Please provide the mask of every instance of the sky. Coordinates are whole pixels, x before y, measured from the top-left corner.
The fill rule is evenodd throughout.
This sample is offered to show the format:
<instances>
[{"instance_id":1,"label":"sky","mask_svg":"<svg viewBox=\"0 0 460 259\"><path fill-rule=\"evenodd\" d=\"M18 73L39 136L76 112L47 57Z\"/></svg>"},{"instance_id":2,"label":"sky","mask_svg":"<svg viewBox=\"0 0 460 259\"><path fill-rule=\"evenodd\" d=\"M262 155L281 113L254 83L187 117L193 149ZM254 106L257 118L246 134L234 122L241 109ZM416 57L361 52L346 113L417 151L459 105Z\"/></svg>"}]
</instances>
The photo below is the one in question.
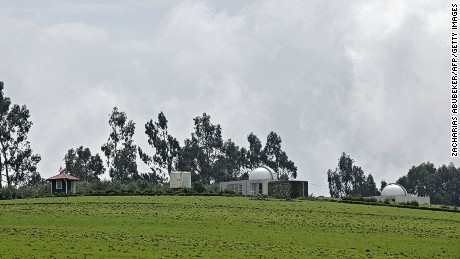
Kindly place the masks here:
<instances>
[{"instance_id":1,"label":"sky","mask_svg":"<svg viewBox=\"0 0 460 259\"><path fill-rule=\"evenodd\" d=\"M205 112L211 116L211 122L222 126L224 139L230 138L240 146L248 147L247 135L253 131L264 143L269 132L274 131L281 136L283 149L298 168L298 180L309 180L309 193L328 196L327 169L336 169L338 157L345 151L366 174L372 173L378 187L382 179L391 182L406 174L411 167L429 161L438 166L458 161L450 156L450 1L244 1L166 1L152 0L112 1L2 0L0 6L0 79L5 85L4 93L16 104L25 104L30 111L33 125L29 134L32 149L43 157L37 169L45 179L58 173L67 150L81 146L90 148L93 154L98 153L109 136L108 117L115 105L136 123L135 144L149 150L143 125L163 111L169 122L170 133L182 142L193 132L193 119ZM139 161L139 171L146 171L146 167Z\"/></svg>"}]
</instances>

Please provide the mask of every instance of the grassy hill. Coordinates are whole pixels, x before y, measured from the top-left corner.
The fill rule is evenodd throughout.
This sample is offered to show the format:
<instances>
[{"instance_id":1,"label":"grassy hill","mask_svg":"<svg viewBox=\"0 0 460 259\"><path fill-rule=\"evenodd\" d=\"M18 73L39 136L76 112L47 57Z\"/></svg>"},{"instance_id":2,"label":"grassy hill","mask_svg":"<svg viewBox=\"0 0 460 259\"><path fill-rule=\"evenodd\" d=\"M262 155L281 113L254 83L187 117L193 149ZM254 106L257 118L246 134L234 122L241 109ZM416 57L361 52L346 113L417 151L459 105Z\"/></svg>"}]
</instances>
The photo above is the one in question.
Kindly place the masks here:
<instances>
[{"instance_id":1,"label":"grassy hill","mask_svg":"<svg viewBox=\"0 0 460 259\"><path fill-rule=\"evenodd\" d=\"M0 201L0 258L85 257L120 258L185 257L241 258L250 257L290 258L323 257L407 257L411 258L460 257L460 213L338 203L315 201L254 200L245 197L208 197L176 196L118 197L74 197Z\"/></svg>"}]
</instances>

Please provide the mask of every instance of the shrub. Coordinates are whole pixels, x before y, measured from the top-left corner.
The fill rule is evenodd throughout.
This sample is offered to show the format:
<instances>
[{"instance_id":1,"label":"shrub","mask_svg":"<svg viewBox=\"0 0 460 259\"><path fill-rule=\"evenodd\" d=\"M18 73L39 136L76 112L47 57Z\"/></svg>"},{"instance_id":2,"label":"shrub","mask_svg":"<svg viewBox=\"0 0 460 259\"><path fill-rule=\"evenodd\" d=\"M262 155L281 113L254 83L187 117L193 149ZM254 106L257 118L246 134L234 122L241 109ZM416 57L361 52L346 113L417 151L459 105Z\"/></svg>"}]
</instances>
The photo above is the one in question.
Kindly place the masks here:
<instances>
[{"instance_id":1,"label":"shrub","mask_svg":"<svg viewBox=\"0 0 460 259\"><path fill-rule=\"evenodd\" d=\"M450 206L444 205L443 204L440 208L443 210L450 210Z\"/></svg>"},{"instance_id":2,"label":"shrub","mask_svg":"<svg viewBox=\"0 0 460 259\"><path fill-rule=\"evenodd\" d=\"M198 193L202 193L206 191L206 189L204 185L200 182L197 182L193 183L192 189L196 192Z\"/></svg>"},{"instance_id":3,"label":"shrub","mask_svg":"<svg viewBox=\"0 0 460 259\"><path fill-rule=\"evenodd\" d=\"M414 200L414 201L407 202L406 204L409 205L418 207L419 205L419 203L418 202Z\"/></svg>"},{"instance_id":4,"label":"shrub","mask_svg":"<svg viewBox=\"0 0 460 259\"><path fill-rule=\"evenodd\" d=\"M0 188L0 200L13 199L17 197L16 189L12 187L7 187L5 188Z\"/></svg>"}]
</instances>

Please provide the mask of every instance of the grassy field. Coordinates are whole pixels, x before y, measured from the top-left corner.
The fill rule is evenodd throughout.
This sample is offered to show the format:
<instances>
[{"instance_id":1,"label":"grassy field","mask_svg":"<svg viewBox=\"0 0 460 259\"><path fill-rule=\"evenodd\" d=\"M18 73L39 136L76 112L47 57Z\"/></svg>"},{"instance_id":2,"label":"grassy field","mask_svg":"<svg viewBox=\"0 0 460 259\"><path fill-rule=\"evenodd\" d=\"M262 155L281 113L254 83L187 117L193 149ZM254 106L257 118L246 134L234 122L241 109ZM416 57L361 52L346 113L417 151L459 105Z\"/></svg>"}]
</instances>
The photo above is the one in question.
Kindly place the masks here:
<instances>
[{"instance_id":1,"label":"grassy field","mask_svg":"<svg viewBox=\"0 0 460 259\"><path fill-rule=\"evenodd\" d=\"M312 201L254 200L244 197L205 197L161 196L133 197L77 197L0 201L0 258L84 258L126 258L191 257L234 258L260 257L269 258L283 258L332 257L336 258L363 257L404 257L413 258L460 257L460 213L421 210Z\"/></svg>"}]
</instances>

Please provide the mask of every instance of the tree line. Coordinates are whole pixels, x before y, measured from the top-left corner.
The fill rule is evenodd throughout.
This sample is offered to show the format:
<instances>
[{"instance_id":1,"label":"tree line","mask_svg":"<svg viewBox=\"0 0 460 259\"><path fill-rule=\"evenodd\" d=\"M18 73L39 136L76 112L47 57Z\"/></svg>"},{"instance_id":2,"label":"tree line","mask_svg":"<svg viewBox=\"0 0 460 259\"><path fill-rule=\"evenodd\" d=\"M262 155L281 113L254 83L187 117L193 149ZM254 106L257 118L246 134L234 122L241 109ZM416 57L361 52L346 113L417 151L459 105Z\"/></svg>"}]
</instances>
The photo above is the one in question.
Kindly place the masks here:
<instances>
[{"instance_id":1,"label":"tree line","mask_svg":"<svg viewBox=\"0 0 460 259\"><path fill-rule=\"evenodd\" d=\"M239 147L230 139L223 141L222 128L219 124L213 124L209 115L205 113L194 118L194 128L189 138L185 139L182 144L169 132L167 119L163 112L159 113L156 120L151 119L144 124L149 150L144 150L134 144L135 123L127 117L126 113L114 107L108 121L110 133L106 142L101 146L102 156L98 154L93 155L90 149L82 146L69 149L64 157L64 166L60 169L80 178L84 182L98 181L107 170L112 180L123 181L143 180L157 184L164 182L173 171L192 171L192 181L207 184L224 181L247 179L251 170L261 165L266 165L274 169L280 179L297 178L297 168L282 149L280 136L274 132L269 132L264 145L254 133L247 134L248 147ZM44 182L36 168L42 157L32 151L28 138L28 134L33 124L30 120L30 113L25 105L13 104L10 98L4 95L4 83L0 81L0 189L5 181L8 187L29 186ZM432 163L428 162L411 168L408 173L397 180L411 195L430 196L432 203L460 206L460 168L456 168L453 163L436 168ZM348 154L342 153L334 170L328 169L327 175L330 197L363 196L375 196L380 195L373 178L372 174L365 175L363 169L355 164ZM148 172L138 172L137 157L150 168ZM386 182L382 180L380 191L386 186Z\"/></svg>"},{"instance_id":2,"label":"tree line","mask_svg":"<svg viewBox=\"0 0 460 259\"><path fill-rule=\"evenodd\" d=\"M213 124L209 115L205 113L193 119L194 123L194 130L189 138L185 139L182 145L168 130L168 120L163 112L159 113L156 120L151 119L144 124L145 131L150 149L144 150L134 144L133 139L135 128L135 123L127 117L126 113L114 107L109 118L110 133L106 143L102 145L101 150L105 157L105 165L112 179L125 181L130 180L142 179L159 183L164 182L173 171L192 171L192 182L200 182L204 184L210 184L214 182L227 181L247 178L249 171L261 165L267 165L274 169L280 179L297 178L297 168L282 149L281 145L282 141L280 136L273 131L268 134L265 147L255 133L250 133L247 137L249 148L239 147L231 139L223 140L222 133L222 127L218 124ZM93 158L89 150L84 163L93 167L81 167L85 172L73 171L71 167L66 166L66 170L78 177L81 174L85 176L90 175L89 179L95 179L105 171L101 158L97 155ZM137 157L150 168L148 172L137 172ZM68 153L68 157L72 154L77 152L71 149ZM90 158L95 163L90 163ZM80 150L84 150L81 146Z\"/></svg>"},{"instance_id":3,"label":"tree line","mask_svg":"<svg viewBox=\"0 0 460 259\"><path fill-rule=\"evenodd\" d=\"M442 204L456 206L460 206L460 168L456 168L453 163L436 168L433 163L427 162L411 168L406 175L399 178L396 183L404 186L409 195L420 196L424 197L429 195L431 203L436 204ZM329 190L331 197L339 198L346 197L363 197L376 196L380 195L373 178L371 174L366 177L363 170L360 166L353 165L354 161L347 153L342 153L338 161L338 165L333 172L330 168L327 172ZM387 185L387 181L381 180L380 191Z\"/></svg>"},{"instance_id":4,"label":"tree line","mask_svg":"<svg viewBox=\"0 0 460 259\"><path fill-rule=\"evenodd\" d=\"M156 183L163 183L173 171L192 171L192 181L207 184L215 182L242 179L247 179L250 171L256 167L263 165L271 166L281 179L297 178L297 168L281 148L282 139L276 132L269 132L264 146L259 138L252 132L247 136L248 148L236 145L231 139L223 140L222 133L222 127L218 124L213 124L209 115L205 113L193 119L194 123L194 130L188 138L181 143L168 131L168 121L164 113L160 112L155 120L151 119L144 124L145 132L149 146L149 150L144 150L137 146L133 141L136 125L133 121L128 119L127 114L114 106L108 121L110 132L106 142L101 146L102 155L92 153L90 149L82 146L69 149L64 156L64 166L59 169L65 171L79 178L84 182L98 181L106 171L112 180L123 181L144 180ZM37 165L41 160L41 156L33 153L28 140L28 133L33 124L30 120L29 111L25 105L12 104L9 97L4 96L4 83L0 81L0 188L5 180L8 187L16 187L24 185L32 185L45 182L37 171ZM139 172L137 164L138 158L150 168L147 172Z\"/></svg>"},{"instance_id":5,"label":"tree line","mask_svg":"<svg viewBox=\"0 0 460 259\"><path fill-rule=\"evenodd\" d=\"M456 206L460 206L460 168L456 168L453 163L436 168L434 164L429 162L427 162L413 167L408 171L407 175L401 177L395 182L403 186L404 186L409 194L419 196L429 196L432 204L443 204Z\"/></svg>"},{"instance_id":6,"label":"tree line","mask_svg":"<svg viewBox=\"0 0 460 259\"><path fill-rule=\"evenodd\" d=\"M341 197L352 196L364 196L362 197L377 196L381 194L377 189L372 174L365 175L364 170L360 167L353 164L354 160L350 158L350 156L343 152L338 161L338 165L333 172L330 168L327 172L329 190L331 197L337 198Z\"/></svg>"}]
</instances>

